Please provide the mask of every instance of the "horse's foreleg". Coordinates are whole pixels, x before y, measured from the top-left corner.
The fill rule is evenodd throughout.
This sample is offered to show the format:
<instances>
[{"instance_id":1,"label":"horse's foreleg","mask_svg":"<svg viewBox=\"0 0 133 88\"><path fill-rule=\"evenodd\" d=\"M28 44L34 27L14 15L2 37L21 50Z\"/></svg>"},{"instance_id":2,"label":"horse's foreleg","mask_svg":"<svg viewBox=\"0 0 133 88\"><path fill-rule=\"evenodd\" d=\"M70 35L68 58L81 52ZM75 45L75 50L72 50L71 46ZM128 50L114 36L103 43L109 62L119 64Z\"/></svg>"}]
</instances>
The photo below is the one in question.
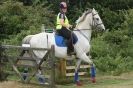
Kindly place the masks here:
<instances>
[{"instance_id":1,"label":"horse's foreleg","mask_svg":"<svg viewBox=\"0 0 133 88\"><path fill-rule=\"evenodd\" d=\"M92 64L90 69L91 75L91 80L94 84L96 82L95 75L96 77L96 72L94 64L93 66Z\"/></svg>"},{"instance_id":2,"label":"horse's foreleg","mask_svg":"<svg viewBox=\"0 0 133 88\"><path fill-rule=\"evenodd\" d=\"M95 67L91 59L90 60L90 56L85 55L87 54L84 54L80 55L82 60L88 63L88 65L89 63L91 67L90 68L91 76L91 80L94 84L96 80L95 79L95 73L96 75Z\"/></svg>"},{"instance_id":3,"label":"horse's foreleg","mask_svg":"<svg viewBox=\"0 0 133 88\"><path fill-rule=\"evenodd\" d=\"M93 63L91 59L90 60L90 56L87 56L86 53L84 53L78 57L80 58L85 62L86 62L91 65L93 65Z\"/></svg>"},{"instance_id":4,"label":"horse's foreleg","mask_svg":"<svg viewBox=\"0 0 133 88\"><path fill-rule=\"evenodd\" d=\"M77 85L80 86L81 84L79 80L78 69L79 71L80 65L82 60L80 59L78 59L76 63L75 73L74 80Z\"/></svg>"}]
</instances>

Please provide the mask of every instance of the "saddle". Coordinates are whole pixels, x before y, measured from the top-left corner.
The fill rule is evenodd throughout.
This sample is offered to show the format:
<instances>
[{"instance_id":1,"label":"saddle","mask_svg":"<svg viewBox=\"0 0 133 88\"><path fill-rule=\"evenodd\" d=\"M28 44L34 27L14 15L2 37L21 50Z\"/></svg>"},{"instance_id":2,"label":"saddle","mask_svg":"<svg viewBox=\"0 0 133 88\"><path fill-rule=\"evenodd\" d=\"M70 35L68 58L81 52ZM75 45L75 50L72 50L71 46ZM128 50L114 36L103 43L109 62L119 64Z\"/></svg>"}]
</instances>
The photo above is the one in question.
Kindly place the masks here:
<instances>
[{"instance_id":1,"label":"saddle","mask_svg":"<svg viewBox=\"0 0 133 88\"><path fill-rule=\"evenodd\" d=\"M76 53L74 53L74 48L71 43L76 44L76 43L78 40L77 36L74 34L72 37L72 41L70 43L70 40L68 40L61 36L57 34L55 36L55 41L57 46L62 47L67 47L67 53L68 55L72 55ZM71 46L71 48L70 48L66 46Z\"/></svg>"},{"instance_id":2,"label":"saddle","mask_svg":"<svg viewBox=\"0 0 133 88\"><path fill-rule=\"evenodd\" d=\"M55 34L55 42L57 46L62 47L67 47L68 40L61 36L57 34ZM74 34L73 38L72 39L72 43L75 44L77 43L78 39L76 35Z\"/></svg>"}]
</instances>

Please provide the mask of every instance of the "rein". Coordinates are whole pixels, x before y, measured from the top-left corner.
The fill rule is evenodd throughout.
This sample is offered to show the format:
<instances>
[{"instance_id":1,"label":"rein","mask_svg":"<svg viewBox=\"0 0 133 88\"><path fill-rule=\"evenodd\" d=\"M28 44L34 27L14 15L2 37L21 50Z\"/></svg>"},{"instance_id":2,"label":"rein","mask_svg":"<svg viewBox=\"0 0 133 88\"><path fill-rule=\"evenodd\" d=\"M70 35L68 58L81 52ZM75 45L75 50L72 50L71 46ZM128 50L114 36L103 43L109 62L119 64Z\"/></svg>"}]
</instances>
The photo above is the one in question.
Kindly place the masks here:
<instances>
[{"instance_id":1,"label":"rein","mask_svg":"<svg viewBox=\"0 0 133 88\"><path fill-rule=\"evenodd\" d=\"M88 37L83 33L82 34L81 30L78 29L73 31L78 31L89 41ZM81 29L84 30L92 30L90 29Z\"/></svg>"}]
</instances>

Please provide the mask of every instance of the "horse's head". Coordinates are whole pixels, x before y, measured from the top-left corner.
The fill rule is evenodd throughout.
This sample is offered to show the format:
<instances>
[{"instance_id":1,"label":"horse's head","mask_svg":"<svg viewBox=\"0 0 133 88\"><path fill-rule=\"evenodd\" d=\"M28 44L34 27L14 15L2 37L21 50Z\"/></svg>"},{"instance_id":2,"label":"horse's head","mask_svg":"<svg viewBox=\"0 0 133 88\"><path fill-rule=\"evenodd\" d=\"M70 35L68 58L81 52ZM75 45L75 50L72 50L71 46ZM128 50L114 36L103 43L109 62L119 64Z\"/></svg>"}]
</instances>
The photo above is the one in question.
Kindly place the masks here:
<instances>
[{"instance_id":1,"label":"horse's head","mask_svg":"<svg viewBox=\"0 0 133 88\"><path fill-rule=\"evenodd\" d=\"M81 17L78 19L76 23L77 23L77 28L82 29L92 29L92 28L105 30L105 27L97 11L93 8L94 9L89 9L83 13Z\"/></svg>"},{"instance_id":2,"label":"horse's head","mask_svg":"<svg viewBox=\"0 0 133 88\"><path fill-rule=\"evenodd\" d=\"M100 29L105 30L105 27L97 11L93 8L92 12L93 18L93 24L95 25L92 25L96 28Z\"/></svg>"}]
</instances>

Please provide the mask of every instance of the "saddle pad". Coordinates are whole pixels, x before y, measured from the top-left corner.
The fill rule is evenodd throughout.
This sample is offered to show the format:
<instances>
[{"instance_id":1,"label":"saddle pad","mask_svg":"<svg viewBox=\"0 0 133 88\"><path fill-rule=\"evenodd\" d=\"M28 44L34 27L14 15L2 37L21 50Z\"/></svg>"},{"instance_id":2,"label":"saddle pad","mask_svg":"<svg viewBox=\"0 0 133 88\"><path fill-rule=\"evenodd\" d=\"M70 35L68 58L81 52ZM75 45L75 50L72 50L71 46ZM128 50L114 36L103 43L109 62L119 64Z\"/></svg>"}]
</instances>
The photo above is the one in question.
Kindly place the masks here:
<instances>
[{"instance_id":1,"label":"saddle pad","mask_svg":"<svg viewBox=\"0 0 133 88\"><path fill-rule=\"evenodd\" d=\"M55 39L56 45L62 47L66 47L65 39L61 36L57 35L55 35Z\"/></svg>"},{"instance_id":2,"label":"saddle pad","mask_svg":"<svg viewBox=\"0 0 133 88\"><path fill-rule=\"evenodd\" d=\"M55 35L55 41L57 46L63 47L67 47L65 38L61 37L63 36ZM76 43L78 40L77 36L73 33L73 37L72 35L73 39L73 44L77 44Z\"/></svg>"}]
</instances>

